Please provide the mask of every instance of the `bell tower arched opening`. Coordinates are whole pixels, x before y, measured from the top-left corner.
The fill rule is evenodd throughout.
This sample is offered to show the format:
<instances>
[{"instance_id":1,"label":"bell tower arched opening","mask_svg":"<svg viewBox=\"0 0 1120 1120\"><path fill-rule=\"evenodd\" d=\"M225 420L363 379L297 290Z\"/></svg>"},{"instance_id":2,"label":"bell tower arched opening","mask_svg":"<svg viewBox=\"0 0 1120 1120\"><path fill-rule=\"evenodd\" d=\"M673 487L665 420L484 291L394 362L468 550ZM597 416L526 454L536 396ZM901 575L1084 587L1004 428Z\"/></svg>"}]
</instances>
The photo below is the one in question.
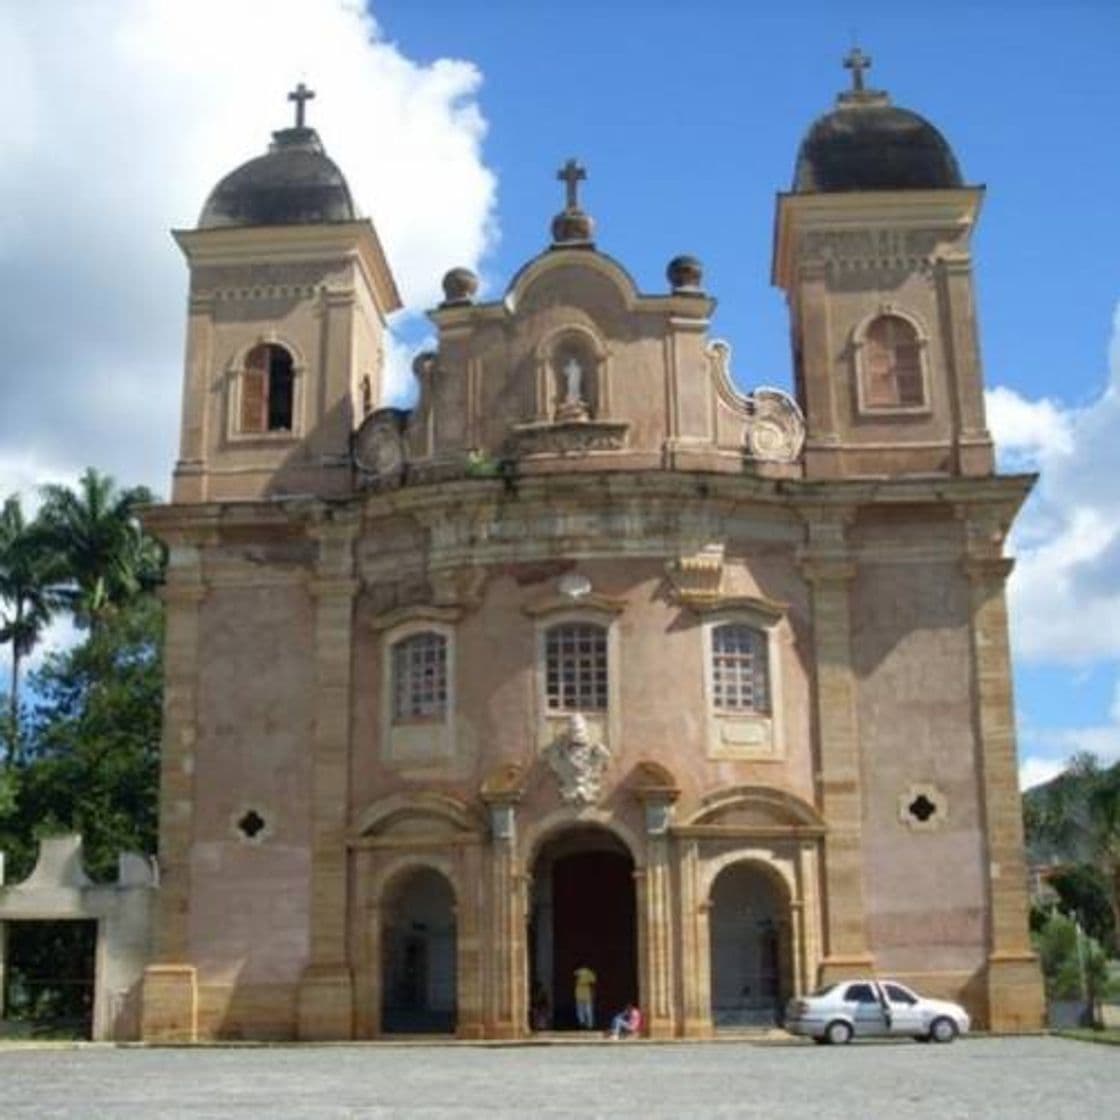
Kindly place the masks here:
<instances>
[{"instance_id":1,"label":"bell tower arched opening","mask_svg":"<svg viewBox=\"0 0 1120 1120\"><path fill-rule=\"evenodd\" d=\"M789 894L779 877L754 861L740 861L722 869L711 888L709 917L712 1024L716 1029L771 1025L780 1021L785 1003L794 991Z\"/></svg>"},{"instance_id":2,"label":"bell tower arched opening","mask_svg":"<svg viewBox=\"0 0 1120 1120\"><path fill-rule=\"evenodd\" d=\"M454 892L445 877L430 867L409 872L391 888L384 909L385 916L382 937L382 1030L386 1033L454 1033L457 1019L456 922Z\"/></svg>"},{"instance_id":3,"label":"bell tower arched opening","mask_svg":"<svg viewBox=\"0 0 1120 1120\"><path fill-rule=\"evenodd\" d=\"M637 922L633 858L627 846L609 830L598 827L576 827L558 834L542 846L534 863L528 937L531 1026L535 1029L579 1030L575 996L575 970L588 968L595 974L593 1027L597 1029L609 1024L610 1017L627 1003L638 1000Z\"/></svg>"}]
</instances>

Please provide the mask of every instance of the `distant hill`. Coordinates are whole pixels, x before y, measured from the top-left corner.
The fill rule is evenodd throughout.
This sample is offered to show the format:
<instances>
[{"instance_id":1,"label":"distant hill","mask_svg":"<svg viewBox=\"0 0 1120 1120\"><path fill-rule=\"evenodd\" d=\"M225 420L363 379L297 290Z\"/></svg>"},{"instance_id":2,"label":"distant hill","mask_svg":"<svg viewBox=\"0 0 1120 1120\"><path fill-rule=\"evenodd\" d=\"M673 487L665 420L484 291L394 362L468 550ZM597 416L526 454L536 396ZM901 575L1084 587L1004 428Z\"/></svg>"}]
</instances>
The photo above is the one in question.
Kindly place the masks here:
<instances>
[{"instance_id":1,"label":"distant hill","mask_svg":"<svg viewBox=\"0 0 1120 1120\"><path fill-rule=\"evenodd\" d=\"M1050 781L1034 787L1023 794L1023 808L1028 862L1032 864L1082 862L1092 858L1084 842L1085 828L1076 826L1086 824L1088 819L1087 799L1090 788L1105 775L1120 775L1120 761L1111 767L1103 767L1094 774L1074 765ZM1065 820L1074 826L1063 830L1053 826Z\"/></svg>"}]
</instances>

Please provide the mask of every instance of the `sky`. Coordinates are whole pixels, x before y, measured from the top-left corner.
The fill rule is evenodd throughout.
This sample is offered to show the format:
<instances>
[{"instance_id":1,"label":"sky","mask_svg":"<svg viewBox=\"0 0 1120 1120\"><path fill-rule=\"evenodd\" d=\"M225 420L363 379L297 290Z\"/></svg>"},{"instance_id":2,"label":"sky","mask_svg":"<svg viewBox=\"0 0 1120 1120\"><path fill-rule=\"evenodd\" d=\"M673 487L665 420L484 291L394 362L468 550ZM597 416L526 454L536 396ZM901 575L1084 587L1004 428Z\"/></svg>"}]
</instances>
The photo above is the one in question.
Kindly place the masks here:
<instances>
[{"instance_id":1,"label":"sky","mask_svg":"<svg viewBox=\"0 0 1120 1120\"><path fill-rule=\"evenodd\" d=\"M0 498L19 491L30 506L42 482L72 482L88 464L166 495L176 448L187 273L168 230L193 226L209 189L229 170L266 149L270 131L290 122L286 92L302 79L317 92L307 114L380 233L406 303L395 320L388 392L394 404L410 399L409 355L431 338L424 311L438 302L443 272L460 264L477 270L487 296L498 296L521 264L547 245L549 221L563 200L555 169L573 155L589 169L582 200L596 221L598 245L626 266L644 291L665 292L665 263L685 251L705 262L705 286L719 301L711 333L730 342L739 386L791 386L788 322L782 295L769 284L775 193L788 187L800 138L848 82L840 60L855 40L874 59L867 83L932 120L952 143L967 181L988 188L974 247L989 419L1004 470L1039 470L1040 480L1012 535L1017 564L1009 585L1022 782L1045 781L1077 750L1120 759L1120 376L1120 151L1115 138L1120 95L1120 7L1111 0L849 3L645 0L486 0L171 0L42 0L0 6L0 67L5 108L0 140L0 353Z\"/></svg>"}]
</instances>

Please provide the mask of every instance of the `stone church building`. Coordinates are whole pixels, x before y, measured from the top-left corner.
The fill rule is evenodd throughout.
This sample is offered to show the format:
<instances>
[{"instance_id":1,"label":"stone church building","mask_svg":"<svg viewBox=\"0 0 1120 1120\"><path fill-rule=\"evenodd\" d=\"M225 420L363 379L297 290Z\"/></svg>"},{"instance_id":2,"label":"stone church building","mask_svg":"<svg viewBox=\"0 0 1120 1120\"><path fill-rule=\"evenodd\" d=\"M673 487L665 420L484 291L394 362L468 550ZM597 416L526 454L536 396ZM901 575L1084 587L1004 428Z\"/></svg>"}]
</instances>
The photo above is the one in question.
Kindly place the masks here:
<instances>
[{"instance_id":1,"label":"stone church building","mask_svg":"<svg viewBox=\"0 0 1120 1120\"><path fill-rule=\"evenodd\" d=\"M170 503L148 511L147 526L169 545L159 893L154 952L142 985L142 1036L151 1039L359 1039L428 1031L494 1039L575 1026L572 973L583 966L597 974L596 1021L636 999L655 1038L774 1022L788 999L831 979L876 973L964 1003L980 1024L1007 1031L1039 1026L1042 992L1028 931L1005 598L1007 531L1033 480L996 473L984 412L970 245L984 190L966 185L950 146L930 123L863 85L864 58L853 53L852 86L807 132L776 210L772 277L789 302L793 393L736 386L726 345L707 335L714 302L695 258L672 258L664 291L640 293L624 267L597 248L575 160L559 172L566 198L545 247L489 302L468 269L451 269L432 317L439 345L416 359L414 408L381 407L386 318L401 306L389 260L303 112L309 91L296 90L296 124L214 187L195 228L174 234L191 270L181 440Z\"/></svg>"}]
</instances>

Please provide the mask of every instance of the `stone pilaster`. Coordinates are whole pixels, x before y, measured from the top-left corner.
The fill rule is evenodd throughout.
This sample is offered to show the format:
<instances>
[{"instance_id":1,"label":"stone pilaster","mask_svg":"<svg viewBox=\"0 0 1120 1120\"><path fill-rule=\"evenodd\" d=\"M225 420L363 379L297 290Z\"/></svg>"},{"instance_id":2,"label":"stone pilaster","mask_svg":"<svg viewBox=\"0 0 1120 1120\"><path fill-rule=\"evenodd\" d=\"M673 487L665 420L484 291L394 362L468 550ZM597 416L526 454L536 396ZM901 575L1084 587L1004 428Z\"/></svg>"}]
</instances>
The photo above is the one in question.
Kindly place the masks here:
<instances>
[{"instance_id":1,"label":"stone pilaster","mask_svg":"<svg viewBox=\"0 0 1120 1120\"><path fill-rule=\"evenodd\" d=\"M967 524L968 546L964 566L970 582L974 722L979 738L980 788L988 847L987 881L989 914L988 996L990 1029L997 1031L1035 1030L1043 1024L1043 997L1039 965L1029 940L1028 913L1029 907L1023 837L1022 806L1018 780L1005 582L1014 562L999 555L1002 533L986 518Z\"/></svg>"},{"instance_id":2,"label":"stone pilaster","mask_svg":"<svg viewBox=\"0 0 1120 1120\"><path fill-rule=\"evenodd\" d=\"M526 927L526 880L517 857L516 810L514 798L488 797L491 831L489 891L490 957L488 972L490 981L486 1025L486 1036L497 1038L518 1038L528 1034Z\"/></svg>"},{"instance_id":3,"label":"stone pilaster","mask_svg":"<svg viewBox=\"0 0 1120 1120\"><path fill-rule=\"evenodd\" d=\"M681 944L682 948L681 981L684 1018L681 1026L683 1035L689 1038L709 1038L713 1031L710 1002L707 900L701 896L700 882L700 860L697 840L691 838L677 841L678 871L681 894Z\"/></svg>"},{"instance_id":4,"label":"stone pilaster","mask_svg":"<svg viewBox=\"0 0 1120 1120\"><path fill-rule=\"evenodd\" d=\"M168 537L169 559L163 598L165 609L163 724L161 750L159 852L160 881L153 934L153 963L145 970L141 1004L141 1037L149 1041L196 1041L198 1028L197 970L190 962L187 930L190 889L190 861L194 807L194 770L197 733L198 684L201 606L206 594L203 572L204 547L212 535L205 531Z\"/></svg>"},{"instance_id":5,"label":"stone pilaster","mask_svg":"<svg viewBox=\"0 0 1120 1120\"><path fill-rule=\"evenodd\" d=\"M938 260L936 272L938 295L942 319L942 337L949 382L955 403L955 427L959 470L966 475L989 475L994 468L994 454L991 438L985 427L983 393L973 291L971 259L964 253Z\"/></svg>"},{"instance_id":6,"label":"stone pilaster","mask_svg":"<svg viewBox=\"0 0 1120 1120\"><path fill-rule=\"evenodd\" d=\"M807 477L834 477L842 473L839 448L837 390L833 366L826 265L820 258L802 259L798 264L795 314L801 346L800 364L804 393L804 405L807 429L804 458Z\"/></svg>"},{"instance_id":7,"label":"stone pilaster","mask_svg":"<svg viewBox=\"0 0 1120 1120\"><path fill-rule=\"evenodd\" d=\"M300 1039L350 1039L353 1029L353 981L347 953L347 848L346 843L351 707L352 614L357 582L354 576L353 542L359 527L356 516L335 517L322 520L310 530L319 543L316 570L310 589L315 601L315 651L316 673L314 734L312 745L310 959L300 984L298 1003L298 1031Z\"/></svg>"},{"instance_id":8,"label":"stone pilaster","mask_svg":"<svg viewBox=\"0 0 1120 1120\"><path fill-rule=\"evenodd\" d=\"M192 292L189 301L179 460L176 464L173 481L172 502L195 502L207 500L206 480L209 413L212 406L212 395L208 384L212 362L213 319L214 297L209 293Z\"/></svg>"},{"instance_id":9,"label":"stone pilaster","mask_svg":"<svg viewBox=\"0 0 1120 1120\"><path fill-rule=\"evenodd\" d=\"M809 540L800 557L801 570L811 589L814 663L813 685L820 766L818 794L822 814L828 825L823 851L825 942L825 955L821 963L821 982L867 971L873 966L866 939L863 873L861 767L857 712L857 684L852 660L850 599L856 568L847 551L845 529L851 510L826 508L806 512Z\"/></svg>"},{"instance_id":10,"label":"stone pilaster","mask_svg":"<svg viewBox=\"0 0 1120 1120\"><path fill-rule=\"evenodd\" d=\"M457 1036L466 1039L477 1039L485 1037L485 1015L482 980L484 967L482 929L480 925L480 902L482 875L482 847L472 843L462 849L461 878L456 914L457 928Z\"/></svg>"},{"instance_id":11,"label":"stone pilaster","mask_svg":"<svg viewBox=\"0 0 1120 1120\"><path fill-rule=\"evenodd\" d=\"M676 1034L677 1021L674 996L676 983L673 934L675 901L673 897L669 826L671 815L671 801L645 800L646 864L640 884L639 903L642 909L643 939L641 961L642 992L641 1005L645 1011L648 1035L654 1038L669 1038Z\"/></svg>"}]
</instances>

